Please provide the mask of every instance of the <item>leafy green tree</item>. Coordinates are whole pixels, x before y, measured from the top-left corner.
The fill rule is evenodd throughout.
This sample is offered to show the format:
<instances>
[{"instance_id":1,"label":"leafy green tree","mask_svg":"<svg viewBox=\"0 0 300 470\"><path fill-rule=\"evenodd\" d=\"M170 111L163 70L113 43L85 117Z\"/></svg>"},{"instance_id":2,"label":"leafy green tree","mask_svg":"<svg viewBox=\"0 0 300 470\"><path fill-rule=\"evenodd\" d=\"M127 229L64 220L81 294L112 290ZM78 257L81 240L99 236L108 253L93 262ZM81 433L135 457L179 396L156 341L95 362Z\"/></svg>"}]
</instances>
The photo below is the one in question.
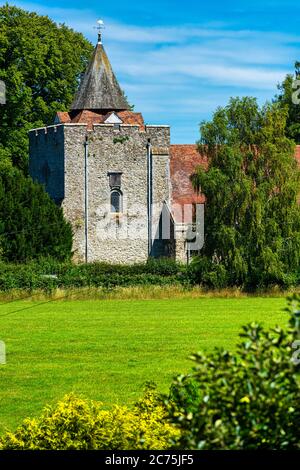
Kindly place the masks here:
<instances>
[{"instance_id":1,"label":"leafy green tree","mask_svg":"<svg viewBox=\"0 0 300 470\"><path fill-rule=\"evenodd\" d=\"M299 89L299 85L296 90L293 86L295 80L300 80L300 62L295 62L295 75L287 75L283 83L278 86L280 93L276 97L276 101L278 101L282 107L286 106L288 110L288 114L286 128L286 132L288 137L295 140L296 144L300 144L300 104L294 103L292 98L294 93Z\"/></svg>"},{"instance_id":2,"label":"leafy green tree","mask_svg":"<svg viewBox=\"0 0 300 470\"><path fill-rule=\"evenodd\" d=\"M52 201L41 185L34 183L31 179L24 176L18 169L6 166L0 168L0 258L6 261L20 262L41 257L51 257L61 260L69 259L71 255L72 243L72 232L70 224L64 220L62 209Z\"/></svg>"},{"instance_id":3,"label":"leafy green tree","mask_svg":"<svg viewBox=\"0 0 300 470\"><path fill-rule=\"evenodd\" d=\"M6 83L7 103L0 106L0 158L2 149L11 159L13 163L26 172L28 168L28 137L27 132L32 128L46 125L52 122L57 110L63 111L68 109L78 85L79 78L86 66L92 52L93 47L83 36L62 24L58 25L47 17L27 12L19 8L6 4L0 8L0 79Z\"/></svg>"},{"instance_id":4,"label":"leafy green tree","mask_svg":"<svg viewBox=\"0 0 300 470\"><path fill-rule=\"evenodd\" d=\"M206 197L205 234L205 243L202 256L195 263L193 267L200 281L213 284L217 281L223 285L245 285L255 287L274 283L285 284L292 281L289 275L298 271L300 256L300 211L297 202L299 191L299 172L294 155L294 142L285 136L287 110L282 108L277 104L266 104L261 110L255 98L246 97L241 99L232 97L227 107L216 110L212 122L202 122L199 149L208 156L209 166L208 171L199 168L192 179L195 188L202 191Z\"/></svg>"}]
</instances>

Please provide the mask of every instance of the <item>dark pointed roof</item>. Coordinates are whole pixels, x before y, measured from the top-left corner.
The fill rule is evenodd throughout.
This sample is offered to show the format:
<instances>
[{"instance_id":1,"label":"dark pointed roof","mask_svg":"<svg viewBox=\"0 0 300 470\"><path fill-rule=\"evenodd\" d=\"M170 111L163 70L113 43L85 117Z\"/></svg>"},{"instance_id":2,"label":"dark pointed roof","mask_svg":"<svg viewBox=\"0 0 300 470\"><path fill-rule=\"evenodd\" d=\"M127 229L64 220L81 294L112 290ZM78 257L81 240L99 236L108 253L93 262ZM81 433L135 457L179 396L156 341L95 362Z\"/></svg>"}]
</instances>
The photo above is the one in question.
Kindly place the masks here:
<instances>
[{"instance_id":1,"label":"dark pointed roof","mask_svg":"<svg viewBox=\"0 0 300 470\"><path fill-rule=\"evenodd\" d=\"M84 76L81 82L80 86L70 110L129 110L130 107L124 95L114 74L109 60L101 43L98 43L94 51L92 59Z\"/></svg>"}]
</instances>

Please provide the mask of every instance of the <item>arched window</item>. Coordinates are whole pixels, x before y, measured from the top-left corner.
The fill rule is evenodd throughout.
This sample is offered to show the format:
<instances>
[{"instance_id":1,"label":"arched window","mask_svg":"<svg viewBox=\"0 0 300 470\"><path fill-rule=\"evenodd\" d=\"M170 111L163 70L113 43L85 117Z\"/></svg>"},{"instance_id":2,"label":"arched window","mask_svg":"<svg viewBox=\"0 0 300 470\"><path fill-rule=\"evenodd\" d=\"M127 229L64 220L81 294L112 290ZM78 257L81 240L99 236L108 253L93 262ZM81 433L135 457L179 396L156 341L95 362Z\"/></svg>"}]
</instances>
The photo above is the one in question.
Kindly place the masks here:
<instances>
[{"instance_id":1,"label":"arched window","mask_svg":"<svg viewBox=\"0 0 300 470\"><path fill-rule=\"evenodd\" d=\"M110 201L111 209L111 213L121 213L122 211L122 192L119 190L115 189L111 191Z\"/></svg>"}]
</instances>

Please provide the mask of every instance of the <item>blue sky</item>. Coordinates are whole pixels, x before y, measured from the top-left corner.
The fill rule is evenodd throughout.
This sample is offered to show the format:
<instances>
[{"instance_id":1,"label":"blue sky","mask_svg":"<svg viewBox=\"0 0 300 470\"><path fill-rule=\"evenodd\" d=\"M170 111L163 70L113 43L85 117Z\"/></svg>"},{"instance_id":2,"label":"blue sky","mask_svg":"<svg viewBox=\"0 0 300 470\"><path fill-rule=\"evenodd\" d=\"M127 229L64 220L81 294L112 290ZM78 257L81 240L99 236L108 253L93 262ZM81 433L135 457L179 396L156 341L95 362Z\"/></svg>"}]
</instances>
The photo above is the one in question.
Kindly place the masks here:
<instances>
[{"instance_id":1,"label":"blue sky","mask_svg":"<svg viewBox=\"0 0 300 470\"><path fill-rule=\"evenodd\" d=\"M231 96L256 96L261 104L271 99L276 92L276 86L287 73L292 73L295 60L300 60L300 33L299 28L300 0L234 0L219 1L197 0L181 1L153 0L147 2L125 1L77 0L60 2L48 0L7 2L46 15L58 22L63 22L81 32L95 44L96 40L95 22L102 17L106 25L103 41L115 72L131 103L135 103L135 110L143 113L145 121L149 124L170 124L172 143L194 143L199 137L199 122L210 119L217 106L226 104Z\"/></svg>"}]
</instances>

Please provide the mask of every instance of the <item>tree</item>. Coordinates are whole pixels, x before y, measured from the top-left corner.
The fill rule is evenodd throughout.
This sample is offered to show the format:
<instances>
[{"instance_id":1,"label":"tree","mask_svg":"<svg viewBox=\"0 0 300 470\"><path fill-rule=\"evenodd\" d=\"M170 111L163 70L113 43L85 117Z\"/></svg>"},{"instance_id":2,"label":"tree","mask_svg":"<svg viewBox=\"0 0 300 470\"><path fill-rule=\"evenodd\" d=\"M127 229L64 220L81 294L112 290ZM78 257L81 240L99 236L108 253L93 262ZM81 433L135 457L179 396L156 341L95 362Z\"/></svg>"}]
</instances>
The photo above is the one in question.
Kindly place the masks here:
<instances>
[{"instance_id":1,"label":"tree","mask_svg":"<svg viewBox=\"0 0 300 470\"><path fill-rule=\"evenodd\" d=\"M45 16L40 16L6 4L0 8L0 79L6 83L7 99L6 105L0 107L0 146L17 166L26 172L28 168L28 132L31 128L43 126L52 123L57 110L63 111L69 108L78 85L80 76L86 67L93 49L92 45L80 34L62 24L58 25Z\"/></svg>"},{"instance_id":2,"label":"tree","mask_svg":"<svg viewBox=\"0 0 300 470\"><path fill-rule=\"evenodd\" d=\"M205 242L202 256L193 267L204 282L222 284L255 286L289 282L291 273L298 271L300 256L300 211L297 202L299 191L299 172L294 155L295 144L285 136L287 110L282 108L277 104L266 104L261 110L255 98L232 98L227 106L216 111L211 122L203 122L201 126L201 139L199 143L199 150L208 156L209 165L208 172L200 168L192 178L194 187L206 195Z\"/></svg>"},{"instance_id":3,"label":"tree","mask_svg":"<svg viewBox=\"0 0 300 470\"><path fill-rule=\"evenodd\" d=\"M286 129L287 136L292 139L294 139L297 144L300 144L300 104L294 103L292 97L296 90L293 86L294 80L300 80L300 62L295 62L295 76L291 75L287 75L285 79L282 84L278 85L278 89L280 90L280 94L276 96L276 101L279 102L282 107L288 107L288 113ZM299 89L299 85L297 88Z\"/></svg>"},{"instance_id":4,"label":"tree","mask_svg":"<svg viewBox=\"0 0 300 470\"><path fill-rule=\"evenodd\" d=\"M5 166L0 169L0 258L6 261L20 262L49 256L61 260L69 259L71 255L72 243L72 230L70 224L64 220L62 209L55 204L41 186L23 175L19 169Z\"/></svg>"}]
</instances>

